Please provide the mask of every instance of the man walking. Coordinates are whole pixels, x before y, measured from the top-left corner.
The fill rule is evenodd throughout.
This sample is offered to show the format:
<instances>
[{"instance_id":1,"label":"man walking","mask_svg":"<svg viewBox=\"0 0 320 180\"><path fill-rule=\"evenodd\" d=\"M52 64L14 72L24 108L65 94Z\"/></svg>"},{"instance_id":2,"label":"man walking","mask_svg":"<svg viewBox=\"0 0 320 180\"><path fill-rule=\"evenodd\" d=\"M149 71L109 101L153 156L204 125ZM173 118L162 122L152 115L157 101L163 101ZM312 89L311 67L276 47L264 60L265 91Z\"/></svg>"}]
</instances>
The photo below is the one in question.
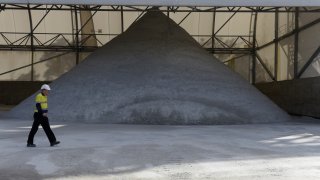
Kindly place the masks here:
<instances>
[{"instance_id":1,"label":"man walking","mask_svg":"<svg viewBox=\"0 0 320 180\"><path fill-rule=\"evenodd\" d=\"M55 136L50 127L48 117L47 115L48 111L48 106L47 97L49 93L50 89L49 85L45 84L41 86L41 92L36 96L35 101L36 103L33 118L34 116L34 121L30 132L28 138L27 143L27 147L36 147L36 146L33 142L34 136L36 133L38 129L38 128L40 124L43 128L50 142L50 146L54 146L60 143L60 142L56 140Z\"/></svg>"}]
</instances>

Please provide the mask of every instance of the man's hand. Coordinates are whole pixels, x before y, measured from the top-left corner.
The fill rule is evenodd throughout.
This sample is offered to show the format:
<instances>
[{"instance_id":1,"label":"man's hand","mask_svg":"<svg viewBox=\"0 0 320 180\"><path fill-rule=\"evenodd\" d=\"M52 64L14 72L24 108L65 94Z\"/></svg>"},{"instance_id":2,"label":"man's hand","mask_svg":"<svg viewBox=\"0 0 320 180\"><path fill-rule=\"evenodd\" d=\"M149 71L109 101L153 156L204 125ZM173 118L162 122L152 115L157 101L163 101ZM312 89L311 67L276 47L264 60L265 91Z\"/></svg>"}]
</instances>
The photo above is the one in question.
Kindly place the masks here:
<instances>
[{"instance_id":1,"label":"man's hand","mask_svg":"<svg viewBox=\"0 0 320 180\"><path fill-rule=\"evenodd\" d=\"M47 117L47 113L43 113L43 116L46 117Z\"/></svg>"}]
</instances>

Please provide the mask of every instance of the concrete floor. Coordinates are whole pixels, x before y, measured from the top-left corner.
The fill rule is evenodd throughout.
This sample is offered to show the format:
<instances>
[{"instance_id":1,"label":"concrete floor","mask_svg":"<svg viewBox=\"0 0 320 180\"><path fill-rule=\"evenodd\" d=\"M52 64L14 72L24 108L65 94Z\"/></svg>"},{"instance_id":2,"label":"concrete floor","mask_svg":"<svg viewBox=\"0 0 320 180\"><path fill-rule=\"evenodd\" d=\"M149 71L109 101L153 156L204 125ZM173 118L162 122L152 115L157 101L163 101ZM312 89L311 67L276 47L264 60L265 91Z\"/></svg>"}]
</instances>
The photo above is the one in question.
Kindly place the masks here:
<instances>
[{"instance_id":1,"label":"concrete floor","mask_svg":"<svg viewBox=\"0 0 320 180\"><path fill-rule=\"evenodd\" d=\"M300 123L245 125L197 126L173 126L139 125L81 124L71 123L63 124L52 121L51 124L57 137L62 143L56 147L50 147L44 132L40 129L35 138L36 148L26 148L26 140L32 121L24 121L0 119L0 180L13 179L113 179L217 179L239 180L258 179L295 179L299 180L314 179L320 179L320 124Z\"/></svg>"}]
</instances>

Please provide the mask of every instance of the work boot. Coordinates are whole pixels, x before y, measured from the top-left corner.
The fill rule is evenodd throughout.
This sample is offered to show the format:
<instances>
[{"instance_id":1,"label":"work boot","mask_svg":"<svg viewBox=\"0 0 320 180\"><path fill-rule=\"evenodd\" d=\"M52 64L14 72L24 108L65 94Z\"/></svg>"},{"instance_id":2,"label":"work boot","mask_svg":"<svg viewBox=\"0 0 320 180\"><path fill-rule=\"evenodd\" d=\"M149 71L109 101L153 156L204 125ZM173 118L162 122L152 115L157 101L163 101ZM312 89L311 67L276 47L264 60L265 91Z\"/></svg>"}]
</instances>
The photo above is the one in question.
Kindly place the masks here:
<instances>
[{"instance_id":1,"label":"work boot","mask_svg":"<svg viewBox=\"0 0 320 180\"><path fill-rule=\"evenodd\" d=\"M52 146L54 146L60 143L60 141L56 141L49 144Z\"/></svg>"},{"instance_id":2,"label":"work boot","mask_svg":"<svg viewBox=\"0 0 320 180\"><path fill-rule=\"evenodd\" d=\"M33 144L28 143L27 146L28 147L37 147L35 146L37 145Z\"/></svg>"}]
</instances>

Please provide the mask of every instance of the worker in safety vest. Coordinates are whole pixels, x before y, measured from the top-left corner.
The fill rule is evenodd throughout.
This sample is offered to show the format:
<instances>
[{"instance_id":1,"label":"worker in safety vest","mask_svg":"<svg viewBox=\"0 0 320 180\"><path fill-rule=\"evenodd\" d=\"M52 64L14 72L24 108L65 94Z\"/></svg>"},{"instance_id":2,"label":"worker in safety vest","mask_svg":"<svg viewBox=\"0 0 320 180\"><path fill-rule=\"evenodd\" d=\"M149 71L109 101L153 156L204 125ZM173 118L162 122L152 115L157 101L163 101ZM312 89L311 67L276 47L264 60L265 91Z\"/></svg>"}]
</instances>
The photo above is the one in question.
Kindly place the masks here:
<instances>
[{"instance_id":1,"label":"worker in safety vest","mask_svg":"<svg viewBox=\"0 0 320 180\"><path fill-rule=\"evenodd\" d=\"M38 129L38 128L40 124L43 128L50 142L50 145L53 146L59 144L60 142L56 140L55 136L50 127L48 117L48 104L47 97L49 93L50 89L49 85L45 84L41 86L41 92L36 96L35 101L35 108L33 118L34 116L34 121L30 132L28 138L27 143L27 147L36 147L36 146L33 142L34 136L36 133Z\"/></svg>"}]
</instances>

